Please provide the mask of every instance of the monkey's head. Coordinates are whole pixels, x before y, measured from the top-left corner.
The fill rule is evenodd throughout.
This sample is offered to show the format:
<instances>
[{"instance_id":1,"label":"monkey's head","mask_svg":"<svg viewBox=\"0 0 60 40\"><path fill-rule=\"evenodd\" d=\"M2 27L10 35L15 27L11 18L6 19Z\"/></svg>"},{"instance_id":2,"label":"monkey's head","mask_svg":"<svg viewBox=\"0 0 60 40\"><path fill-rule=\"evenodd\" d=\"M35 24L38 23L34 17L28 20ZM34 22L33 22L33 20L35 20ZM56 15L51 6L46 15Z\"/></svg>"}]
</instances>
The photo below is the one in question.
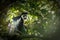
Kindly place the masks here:
<instances>
[{"instance_id":1,"label":"monkey's head","mask_svg":"<svg viewBox=\"0 0 60 40\"><path fill-rule=\"evenodd\" d=\"M21 15L21 16L23 20L27 19L27 16L28 12L23 12Z\"/></svg>"}]
</instances>

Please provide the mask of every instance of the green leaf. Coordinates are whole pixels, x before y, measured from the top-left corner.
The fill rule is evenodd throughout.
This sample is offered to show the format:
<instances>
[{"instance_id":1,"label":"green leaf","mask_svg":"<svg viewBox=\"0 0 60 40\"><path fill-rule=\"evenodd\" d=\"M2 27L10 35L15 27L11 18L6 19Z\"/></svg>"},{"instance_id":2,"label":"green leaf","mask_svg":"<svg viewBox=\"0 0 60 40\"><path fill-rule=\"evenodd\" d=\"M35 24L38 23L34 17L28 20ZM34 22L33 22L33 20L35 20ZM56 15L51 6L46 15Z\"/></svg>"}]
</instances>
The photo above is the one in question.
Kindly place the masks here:
<instances>
[{"instance_id":1,"label":"green leaf","mask_svg":"<svg viewBox=\"0 0 60 40\"><path fill-rule=\"evenodd\" d=\"M47 10L46 9L42 9L41 12L44 14L46 14Z\"/></svg>"}]
</instances>

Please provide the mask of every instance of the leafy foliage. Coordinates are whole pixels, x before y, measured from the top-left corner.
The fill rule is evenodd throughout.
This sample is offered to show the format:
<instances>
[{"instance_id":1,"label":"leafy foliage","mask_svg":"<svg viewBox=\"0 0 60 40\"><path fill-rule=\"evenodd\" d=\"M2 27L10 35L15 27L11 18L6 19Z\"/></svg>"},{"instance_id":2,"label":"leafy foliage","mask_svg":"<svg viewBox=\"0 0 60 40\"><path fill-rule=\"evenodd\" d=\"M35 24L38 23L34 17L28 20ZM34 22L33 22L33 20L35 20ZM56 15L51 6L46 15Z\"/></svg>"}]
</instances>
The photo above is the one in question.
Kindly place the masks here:
<instances>
[{"instance_id":1,"label":"leafy foliage","mask_svg":"<svg viewBox=\"0 0 60 40\"><path fill-rule=\"evenodd\" d=\"M55 20L56 22L55 18L56 20L56 14L55 13L57 9L57 6L54 7L52 4L55 2L50 2L47 0L40 0L42 1L38 0L39 1L35 0L26 0L24 4L24 1L23 3L19 2L14 3L9 7L7 8L10 10L7 11L6 18L4 18L5 20L5 22L2 18L1 20L2 22L1 23L3 24L1 25L3 29L1 30L6 30L8 31L8 27L7 29L5 29L5 26L2 26L5 25L6 22L6 28L8 24L9 19L11 23L12 19L12 18L17 16L21 14L22 12L27 11L28 11L28 18L25 22L24 20L24 25L28 28L27 33L28 35L32 35L44 37L50 37L47 35L50 35L54 33L57 27L55 26L56 24ZM38 40L40 39L32 38L34 39L29 39L32 40ZM24 38L24 40L25 40L25 39ZM28 40L28 39L27 38L27 40Z\"/></svg>"}]
</instances>

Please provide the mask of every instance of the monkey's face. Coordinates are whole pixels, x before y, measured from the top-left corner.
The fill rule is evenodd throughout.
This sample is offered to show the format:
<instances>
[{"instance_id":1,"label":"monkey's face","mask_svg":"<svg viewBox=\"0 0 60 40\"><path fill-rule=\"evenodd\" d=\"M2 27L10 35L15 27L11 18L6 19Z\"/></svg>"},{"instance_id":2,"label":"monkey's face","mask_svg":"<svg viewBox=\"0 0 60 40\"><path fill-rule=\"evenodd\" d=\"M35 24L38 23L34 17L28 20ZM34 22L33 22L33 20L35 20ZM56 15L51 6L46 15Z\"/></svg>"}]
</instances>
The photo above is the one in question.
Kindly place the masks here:
<instances>
[{"instance_id":1,"label":"monkey's face","mask_svg":"<svg viewBox=\"0 0 60 40\"><path fill-rule=\"evenodd\" d=\"M25 15L22 15L22 19L25 20L27 19L27 14L23 14Z\"/></svg>"}]
</instances>

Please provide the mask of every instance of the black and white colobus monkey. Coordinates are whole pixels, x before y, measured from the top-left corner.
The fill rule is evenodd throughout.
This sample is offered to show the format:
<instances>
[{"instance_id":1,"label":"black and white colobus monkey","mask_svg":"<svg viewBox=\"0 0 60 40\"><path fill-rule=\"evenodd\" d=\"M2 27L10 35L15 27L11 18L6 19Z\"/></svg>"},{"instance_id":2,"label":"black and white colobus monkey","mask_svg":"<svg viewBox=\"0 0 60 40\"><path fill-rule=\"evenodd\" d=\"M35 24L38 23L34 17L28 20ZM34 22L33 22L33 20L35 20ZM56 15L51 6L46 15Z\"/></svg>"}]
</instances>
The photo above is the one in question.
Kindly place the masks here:
<instances>
[{"instance_id":1,"label":"black and white colobus monkey","mask_svg":"<svg viewBox=\"0 0 60 40\"><path fill-rule=\"evenodd\" d=\"M28 13L27 12L23 12L22 14L16 17L12 18L13 21L12 22L8 24L9 30L9 34L14 34L16 32L20 32L22 34L23 33L24 35L26 28L25 30L24 24L23 24L25 19L27 19L27 15Z\"/></svg>"}]
</instances>

